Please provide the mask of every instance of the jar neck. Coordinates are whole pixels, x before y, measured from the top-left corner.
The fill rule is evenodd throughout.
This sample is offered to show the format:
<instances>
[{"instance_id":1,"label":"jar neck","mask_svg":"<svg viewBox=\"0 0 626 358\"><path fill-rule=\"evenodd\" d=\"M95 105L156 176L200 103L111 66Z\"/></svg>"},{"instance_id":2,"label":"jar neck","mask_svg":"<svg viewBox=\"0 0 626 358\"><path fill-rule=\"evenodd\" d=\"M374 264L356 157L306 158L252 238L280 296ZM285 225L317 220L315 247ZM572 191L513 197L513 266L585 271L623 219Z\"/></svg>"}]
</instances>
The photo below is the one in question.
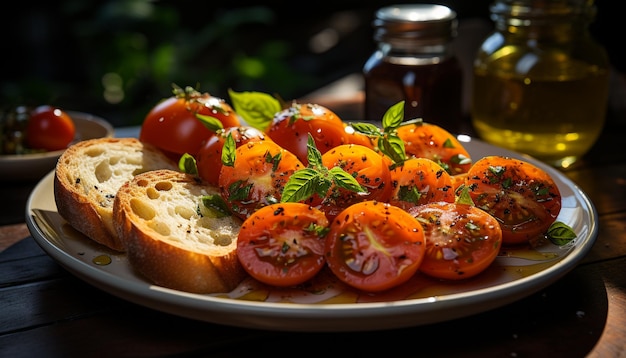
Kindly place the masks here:
<instances>
[{"instance_id":1,"label":"jar neck","mask_svg":"<svg viewBox=\"0 0 626 358\"><path fill-rule=\"evenodd\" d=\"M386 57L449 57L453 55L452 47L450 42L440 43L442 42L421 43L418 41L387 41L378 43L378 50Z\"/></svg>"},{"instance_id":2,"label":"jar neck","mask_svg":"<svg viewBox=\"0 0 626 358\"><path fill-rule=\"evenodd\" d=\"M525 38L548 39L559 41L568 41L585 36L588 32L589 24L595 19L595 8L590 0L498 0L490 7L491 17L494 22L496 30L512 36L520 35Z\"/></svg>"}]
</instances>

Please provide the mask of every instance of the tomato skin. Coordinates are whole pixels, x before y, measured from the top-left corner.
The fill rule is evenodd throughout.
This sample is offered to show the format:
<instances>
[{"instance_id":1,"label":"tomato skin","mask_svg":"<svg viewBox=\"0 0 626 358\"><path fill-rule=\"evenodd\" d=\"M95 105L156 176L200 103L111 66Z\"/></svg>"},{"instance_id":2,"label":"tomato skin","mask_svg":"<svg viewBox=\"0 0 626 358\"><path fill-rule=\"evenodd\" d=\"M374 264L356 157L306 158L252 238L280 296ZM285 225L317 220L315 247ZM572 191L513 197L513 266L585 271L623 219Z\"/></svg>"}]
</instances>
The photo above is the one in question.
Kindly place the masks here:
<instances>
[{"instance_id":1,"label":"tomato skin","mask_svg":"<svg viewBox=\"0 0 626 358\"><path fill-rule=\"evenodd\" d=\"M394 167L391 171L392 192L389 203L406 210L412 207L430 202L440 202L438 201L453 202L455 199L455 195L451 176L440 165L429 159L412 157L399 166Z\"/></svg>"},{"instance_id":2,"label":"tomato skin","mask_svg":"<svg viewBox=\"0 0 626 358\"><path fill-rule=\"evenodd\" d=\"M561 209L561 194L556 184L547 172L536 166L522 160L500 156L488 156L476 161L468 173L464 184L469 188L469 193L476 206L491 214L499 221L503 232L503 244L519 244L531 242L544 236L550 226L556 219Z\"/></svg>"},{"instance_id":3,"label":"tomato skin","mask_svg":"<svg viewBox=\"0 0 626 358\"><path fill-rule=\"evenodd\" d=\"M400 126L397 130L397 135L404 141L406 154L409 157L413 156L427 158L432 160L443 166L451 175L455 175L467 172L471 166L471 162L470 155L462 144L456 137L442 127L428 123L417 123Z\"/></svg>"},{"instance_id":4,"label":"tomato skin","mask_svg":"<svg viewBox=\"0 0 626 358\"><path fill-rule=\"evenodd\" d=\"M459 280L474 277L489 267L496 258L502 245L502 231L497 220L486 212L474 206L447 202L432 202L409 209L409 213L418 219L424 229L426 241L426 253L419 270L431 277L448 280Z\"/></svg>"},{"instance_id":5,"label":"tomato skin","mask_svg":"<svg viewBox=\"0 0 626 358\"><path fill-rule=\"evenodd\" d=\"M218 130L215 134L206 140L198 151L195 157L199 176L206 181L214 185L219 185L219 177L222 165L222 149L229 134L231 134L235 142L235 146L238 147L252 140L272 140L264 133L256 128L245 126L234 126Z\"/></svg>"},{"instance_id":6,"label":"tomato skin","mask_svg":"<svg viewBox=\"0 0 626 358\"><path fill-rule=\"evenodd\" d=\"M354 177L359 184L367 190L366 194L358 193L332 185L328 193L324 198L314 195L312 205L319 206L322 211L326 212L330 220L346 207L358 202L369 200L374 200L384 202L388 201L392 193L391 177L388 165L389 161L371 148L355 144L343 144L331 149L322 155L322 164L329 169L337 166Z\"/></svg>"},{"instance_id":7,"label":"tomato skin","mask_svg":"<svg viewBox=\"0 0 626 358\"><path fill-rule=\"evenodd\" d=\"M323 236L328 226L328 221L322 211L301 203L280 203L266 206L258 210L245 220L239 233L237 244L237 256L245 270L253 277L259 281L268 284L281 287L291 286L303 283L316 275L324 266L326 261L324 256L325 240Z\"/></svg>"},{"instance_id":8,"label":"tomato skin","mask_svg":"<svg viewBox=\"0 0 626 358\"><path fill-rule=\"evenodd\" d=\"M208 138L214 135L214 131L210 130L197 118L196 114L214 117L220 120L224 128L239 126L240 121L238 116L229 104L222 99L209 94L196 91L189 91L184 94L176 94L163 100L154 106L147 114L142 124L139 136L140 141L154 145L164 151L168 156L177 161L185 153L195 156L202 145Z\"/></svg>"},{"instance_id":9,"label":"tomato skin","mask_svg":"<svg viewBox=\"0 0 626 358\"><path fill-rule=\"evenodd\" d=\"M39 150L52 151L65 149L74 139L76 132L75 124L69 115L61 109L47 105L42 105L33 109L28 120L25 135L26 144L29 148Z\"/></svg>"},{"instance_id":10,"label":"tomato skin","mask_svg":"<svg viewBox=\"0 0 626 358\"><path fill-rule=\"evenodd\" d=\"M253 140L235 149L235 161L233 166L222 165L218 181L222 196L233 213L240 218L244 220L257 210L265 206L279 202L285 185L292 173L304 167L295 155L272 141L265 141Z\"/></svg>"},{"instance_id":11,"label":"tomato skin","mask_svg":"<svg viewBox=\"0 0 626 358\"><path fill-rule=\"evenodd\" d=\"M347 135L344 129L344 124L340 118L333 112L324 106L309 103L305 104L293 103L291 106L281 111L275 115L269 127L266 131L272 140L282 147L295 154L303 164L308 165L307 151L308 135L311 134L313 138L317 148L322 154L331 149L347 142Z\"/></svg>"},{"instance_id":12,"label":"tomato skin","mask_svg":"<svg viewBox=\"0 0 626 358\"><path fill-rule=\"evenodd\" d=\"M343 210L330 224L330 230L326 238L326 257L327 265L336 276L343 282L353 287L364 291L375 292L383 291L404 283L418 271L425 254L425 240L423 228L419 222L406 211L386 203L371 201L364 201L350 206Z\"/></svg>"}]
</instances>

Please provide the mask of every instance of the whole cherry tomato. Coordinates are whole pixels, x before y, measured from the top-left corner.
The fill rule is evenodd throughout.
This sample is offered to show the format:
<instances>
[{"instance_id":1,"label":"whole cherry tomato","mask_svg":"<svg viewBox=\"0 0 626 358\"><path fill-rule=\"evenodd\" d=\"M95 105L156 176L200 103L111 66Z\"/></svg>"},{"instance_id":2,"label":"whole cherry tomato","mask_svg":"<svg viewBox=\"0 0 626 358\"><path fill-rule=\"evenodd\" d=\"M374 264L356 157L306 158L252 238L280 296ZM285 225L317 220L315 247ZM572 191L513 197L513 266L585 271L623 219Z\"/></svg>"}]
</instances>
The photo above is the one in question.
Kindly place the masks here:
<instances>
[{"instance_id":1,"label":"whole cherry tomato","mask_svg":"<svg viewBox=\"0 0 626 358\"><path fill-rule=\"evenodd\" d=\"M530 163L514 158L499 156L487 156L474 163L468 173L464 184L469 190L470 196L476 206L484 210L496 218L500 223L503 234L503 244L521 244L541 238L556 219L561 209L561 194L555 182L546 171Z\"/></svg>"},{"instance_id":2,"label":"whole cherry tomato","mask_svg":"<svg viewBox=\"0 0 626 358\"><path fill-rule=\"evenodd\" d=\"M240 125L239 117L228 103L223 99L213 96L208 93L202 93L190 87L183 89L175 87L173 96L167 98L160 102L151 109L146 116L140 130L139 139L143 142L149 143L159 148L176 161L185 153L195 156L202 145L210 136L214 135L215 131L206 127L196 115L201 115L216 118L221 122L223 128L231 127Z\"/></svg>"},{"instance_id":3,"label":"whole cherry tomato","mask_svg":"<svg viewBox=\"0 0 626 358\"><path fill-rule=\"evenodd\" d=\"M265 133L255 128L246 126L234 126L219 130L205 141L199 150L195 158L197 165L198 173L201 178L214 185L218 185L219 181L219 177L222 165L222 150L229 133L233 138L237 147L238 147L252 140L271 140Z\"/></svg>"},{"instance_id":4,"label":"whole cherry tomato","mask_svg":"<svg viewBox=\"0 0 626 358\"><path fill-rule=\"evenodd\" d=\"M27 123L25 137L27 146L32 149L51 151L59 150L67 148L74 138L76 133L75 124L69 115L60 109L49 105L42 105L34 109L31 113Z\"/></svg>"},{"instance_id":5,"label":"whole cherry tomato","mask_svg":"<svg viewBox=\"0 0 626 358\"><path fill-rule=\"evenodd\" d=\"M342 282L361 290L375 292L389 289L407 281L418 271L425 254L426 246L423 228L419 222L406 211L386 203L374 201L364 201L348 207L343 211L332 221L326 239L326 259L328 267Z\"/></svg>"},{"instance_id":6,"label":"whole cherry tomato","mask_svg":"<svg viewBox=\"0 0 626 358\"><path fill-rule=\"evenodd\" d=\"M325 244L324 236L327 232L328 222L324 213L305 204L292 202L268 205L256 211L244 221L238 236L237 247L237 256L245 270L253 277L262 282L276 286L290 286L303 283L316 275L325 266L325 258L324 254Z\"/></svg>"},{"instance_id":7,"label":"whole cherry tomato","mask_svg":"<svg viewBox=\"0 0 626 358\"><path fill-rule=\"evenodd\" d=\"M473 277L484 271L496 258L502 244L502 232L498 221L488 213L474 206L447 202L432 202L409 209L409 213L418 219L424 229L426 244L426 251L424 259L420 266L420 271L432 277L451 280L458 280Z\"/></svg>"},{"instance_id":8,"label":"whole cherry tomato","mask_svg":"<svg viewBox=\"0 0 626 358\"><path fill-rule=\"evenodd\" d=\"M317 148L322 154L334 147L342 144L347 143L347 137L342 120L333 112L326 107L316 104L303 104L293 103L291 106L277 113L274 117L269 127L266 131L272 140L282 147L295 154L303 164L308 165L307 152L308 135L311 134Z\"/></svg>"}]
</instances>

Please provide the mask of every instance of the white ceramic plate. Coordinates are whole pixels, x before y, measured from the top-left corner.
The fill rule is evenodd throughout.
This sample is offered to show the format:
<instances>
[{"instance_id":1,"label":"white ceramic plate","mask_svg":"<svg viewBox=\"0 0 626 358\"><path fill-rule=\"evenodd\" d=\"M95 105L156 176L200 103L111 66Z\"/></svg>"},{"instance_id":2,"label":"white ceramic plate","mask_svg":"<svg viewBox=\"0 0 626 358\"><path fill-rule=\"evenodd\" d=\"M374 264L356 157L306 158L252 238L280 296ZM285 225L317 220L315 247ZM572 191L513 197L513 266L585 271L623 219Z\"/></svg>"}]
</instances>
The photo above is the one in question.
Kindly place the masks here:
<instances>
[{"instance_id":1,"label":"white ceramic plate","mask_svg":"<svg viewBox=\"0 0 626 358\"><path fill-rule=\"evenodd\" d=\"M54 168L58 159L64 150L48 152L18 155L0 155L0 170L3 174L0 177L0 181L35 180L40 179ZM89 139L103 137L113 137L114 130L111 124L102 118L87 113L72 111L67 111L67 114L73 119L76 129L76 134L74 142Z\"/></svg>"},{"instance_id":2,"label":"white ceramic plate","mask_svg":"<svg viewBox=\"0 0 626 358\"><path fill-rule=\"evenodd\" d=\"M473 279L456 283L443 283L418 276L399 288L380 294L361 294L339 284L327 285L333 277L320 275L317 281L305 289L274 289L261 286L249 279L233 292L216 295L205 295L182 292L153 285L139 275L130 267L124 254L114 253L94 243L71 228L57 213L53 195L53 172L44 177L30 195L26 210L26 222L31 233L40 246L55 260L79 278L107 292L132 302L158 310L185 317L219 324L261 329L300 331L365 331L423 325L464 317L499 307L528 296L553 283L575 267L591 248L597 235L597 212L588 197L577 186L561 173L532 159L468 138L465 145L474 160L484 156L497 154L518 157L541 167L550 173L557 183L563 197L562 210L558 219L572 227L577 234L575 242L563 248L547 244L535 250L526 249L510 250L498 257L489 269Z\"/></svg>"}]
</instances>

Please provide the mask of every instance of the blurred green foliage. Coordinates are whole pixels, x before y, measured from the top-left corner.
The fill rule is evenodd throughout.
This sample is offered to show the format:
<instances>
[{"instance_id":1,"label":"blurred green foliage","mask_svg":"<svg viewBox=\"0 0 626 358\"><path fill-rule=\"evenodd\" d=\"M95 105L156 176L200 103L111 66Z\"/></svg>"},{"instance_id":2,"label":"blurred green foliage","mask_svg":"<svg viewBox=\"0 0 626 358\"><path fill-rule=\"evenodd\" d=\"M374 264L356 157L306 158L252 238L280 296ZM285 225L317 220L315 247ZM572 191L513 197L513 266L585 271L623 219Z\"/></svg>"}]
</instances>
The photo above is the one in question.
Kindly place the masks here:
<instances>
[{"instance_id":1,"label":"blurred green foliage","mask_svg":"<svg viewBox=\"0 0 626 358\"><path fill-rule=\"evenodd\" d=\"M8 44L14 47L13 54L23 54L21 58L10 57L12 72L6 67L0 87L3 105L28 102L54 104L67 108L97 113L112 121L116 125L131 125L141 123L146 112L160 99L170 95L173 82L183 87L190 85L224 98L229 87L237 91L250 90L277 93L288 99L320 84L319 79L294 69L289 60L295 55L294 43L272 34L277 18L274 10L264 6L248 6L223 9L214 6L189 2L136 0L106 1L67 0L55 5L34 6L11 27L19 36Z\"/></svg>"}]
</instances>

